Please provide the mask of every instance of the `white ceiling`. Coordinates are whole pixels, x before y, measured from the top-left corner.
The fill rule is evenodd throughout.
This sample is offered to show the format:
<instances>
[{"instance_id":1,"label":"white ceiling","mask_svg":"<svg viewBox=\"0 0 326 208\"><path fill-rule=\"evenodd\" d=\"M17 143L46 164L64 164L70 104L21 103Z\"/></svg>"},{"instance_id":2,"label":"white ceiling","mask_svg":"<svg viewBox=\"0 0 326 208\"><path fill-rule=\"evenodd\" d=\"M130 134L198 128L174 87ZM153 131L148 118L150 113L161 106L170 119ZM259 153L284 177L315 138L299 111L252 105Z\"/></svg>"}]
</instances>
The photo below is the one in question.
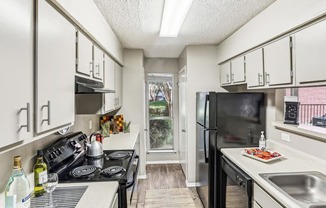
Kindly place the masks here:
<instances>
[{"instance_id":1,"label":"white ceiling","mask_svg":"<svg viewBox=\"0 0 326 208\"><path fill-rule=\"evenodd\" d=\"M194 0L192 5L177 38L159 38L159 32L163 10L164 0L93 0L121 42L124 48L129 48L144 49L145 57L162 57L177 58L180 54L186 45L217 45L228 37L243 25L271 4L277 0Z\"/></svg>"}]
</instances>

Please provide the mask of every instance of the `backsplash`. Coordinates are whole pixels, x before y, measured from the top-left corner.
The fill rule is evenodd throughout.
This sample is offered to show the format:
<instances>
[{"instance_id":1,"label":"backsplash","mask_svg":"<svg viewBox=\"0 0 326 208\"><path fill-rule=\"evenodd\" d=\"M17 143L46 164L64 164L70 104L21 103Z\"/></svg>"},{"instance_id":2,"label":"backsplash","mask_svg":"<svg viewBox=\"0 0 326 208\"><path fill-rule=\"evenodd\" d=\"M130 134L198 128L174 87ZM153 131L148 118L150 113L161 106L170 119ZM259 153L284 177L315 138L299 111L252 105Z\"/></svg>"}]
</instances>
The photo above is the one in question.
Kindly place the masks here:
<instances>
[{"instance_id":1,"label":"backsplash","mask_svg":"<svg viewBox=\"0 0 326 208\"><path fill-rule=\"evenodd\" d=\"M0 173L0 193L4 189L8 179L9 179L12 170L13 164L13 157L17 155L22 155L22 165L24 170L26 174L30 174L32 172L35 161L35 157L37 149L42 149L47 146L51 144L62 136L58 134L51 134L51 135L41 138L22 146L13 149L9 151L0 152L0 162L1 166ZM95 131L97 131L99 127L99 115L76 115L75 120L75 124L71 128L69 132L73 132L80 131L88 135ZM90 120L92 123L92 127L90 130L89 126Z\"/></svg>"}]
</instances>

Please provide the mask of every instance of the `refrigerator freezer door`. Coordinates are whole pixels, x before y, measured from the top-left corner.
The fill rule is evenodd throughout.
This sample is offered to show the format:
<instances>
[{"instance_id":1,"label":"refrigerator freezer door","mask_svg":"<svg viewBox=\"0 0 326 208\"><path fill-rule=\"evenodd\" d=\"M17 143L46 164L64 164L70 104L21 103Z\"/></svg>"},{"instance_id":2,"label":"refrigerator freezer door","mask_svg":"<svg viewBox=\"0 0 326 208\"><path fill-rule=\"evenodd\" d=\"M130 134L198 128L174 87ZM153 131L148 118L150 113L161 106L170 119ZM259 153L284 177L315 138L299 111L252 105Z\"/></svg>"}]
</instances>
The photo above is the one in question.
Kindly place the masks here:
<instances>
[{"instance_id":1,"label":"refrigerator freezer door","mask_svg":"<svg viewBox=\"0 0 326 208\"><path fill-rule=\"evenodd\" d=\"M208 127L209 123L209 93L207 92L197 92L196 95L196 119L197 123L198 123L205 127L205 128Z\"/></svg>"}]
</instances>

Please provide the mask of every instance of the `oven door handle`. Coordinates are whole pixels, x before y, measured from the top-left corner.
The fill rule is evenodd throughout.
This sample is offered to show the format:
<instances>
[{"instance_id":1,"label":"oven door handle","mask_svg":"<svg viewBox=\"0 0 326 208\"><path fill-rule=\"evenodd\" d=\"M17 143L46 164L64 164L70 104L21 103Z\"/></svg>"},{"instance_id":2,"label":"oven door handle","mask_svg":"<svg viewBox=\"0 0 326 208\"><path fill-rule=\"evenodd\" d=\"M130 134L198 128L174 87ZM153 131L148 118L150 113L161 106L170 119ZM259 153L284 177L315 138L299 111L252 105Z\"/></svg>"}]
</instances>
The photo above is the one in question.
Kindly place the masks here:
<instances>
[{"instance_id":1,"label":"oven door handle","mask_svg":"<svg viewBox=\"0 0 326 208\"><path fill-rule=\"evenodd\" d=\"M135 186L134 185L137 179L137 178L139 167L140 162L139 155L135 155L135 159L137 159L137 163L135 172L133 174L133 180L130 182L126 184L126 189L130 188L131 186L132 188L130 199L130 205L132 200L132 199Z\"/></svg>"},{"instance_id":2,"label":"oven door handle","mask_svg":"<svg viewBox=\"0 0 326 208\"><path fill-rule=\"evenodd\" d=\"M135 183L135 179L137 178L139 167L140 160L138 154L137 156L136 154L135 159L137 159L137 163L136 170L133 174L133 180L130 182L126 184L126 187L127 189L131 187Z\"/></svg>"}]
</instances>

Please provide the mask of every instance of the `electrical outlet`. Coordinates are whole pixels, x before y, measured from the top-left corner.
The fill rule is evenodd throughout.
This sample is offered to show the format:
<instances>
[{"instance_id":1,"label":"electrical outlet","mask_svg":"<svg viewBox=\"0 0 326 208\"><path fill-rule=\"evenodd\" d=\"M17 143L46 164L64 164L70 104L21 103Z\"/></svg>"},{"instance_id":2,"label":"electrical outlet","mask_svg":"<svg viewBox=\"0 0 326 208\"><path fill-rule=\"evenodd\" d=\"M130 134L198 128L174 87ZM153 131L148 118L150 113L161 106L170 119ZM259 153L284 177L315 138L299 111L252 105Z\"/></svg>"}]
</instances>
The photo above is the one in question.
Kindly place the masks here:
<instances>
[{"instance_id":1,"label":"electrical outlet","mask_svg":"<svg viewBox=\"0 0 326 208\"><path fill-rule=\"evenodd\" d=\"M89 128L91 131L93 123L92 120L89 120Z\"/></svg>"},{"instance_id":2,"label":"electrical outlet","mask_svg":"<svg viewBox=\"0 0 326 208\"><path fill-rule=\"evenodd\" d=\"M282 140L289 142L290 142L290 135L289 134L281 133L281 136Z\"/></svg>"}]
</instances>

